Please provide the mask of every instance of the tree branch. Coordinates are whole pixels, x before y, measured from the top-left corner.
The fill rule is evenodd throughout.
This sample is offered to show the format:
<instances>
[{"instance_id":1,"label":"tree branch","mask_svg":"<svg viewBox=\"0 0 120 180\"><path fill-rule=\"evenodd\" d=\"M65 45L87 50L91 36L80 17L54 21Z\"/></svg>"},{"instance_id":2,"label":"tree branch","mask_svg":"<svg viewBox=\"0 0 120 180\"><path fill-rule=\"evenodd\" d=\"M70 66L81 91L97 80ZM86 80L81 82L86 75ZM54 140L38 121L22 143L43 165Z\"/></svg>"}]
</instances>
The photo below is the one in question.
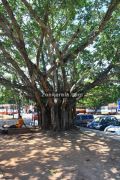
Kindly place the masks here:
<instances>
[{"instance_id":1,"label":"tree branch","mask_svg":"<svg viewBox=\"0 0 120 180\"><path fill-rule=\"evenodd\" d=\"M19 25L16 20L13 14L13 12L8 2L6 1L8 0L2 0L2 2L10 18L15 29L17 34L18 34L19 41L22 41L23 43L24 40L22 32Z\"/></svg>"},{"instance_id":2,"label":"tree branch","mask_svg":"<svg viewBox=\"0 0 120 180\"><path fill-rule=\"evenodd\" d=\"M28 78L20 68L18 64L11 56L5 49L0 40L0 49L2 50L3 54L6 59L6 61L7 61L14 67L16 71L19 75L20 76L22 81L24 82L22 83L26 83L28 85L29 84L30 86L30 82Z\"/></svg>"},{"instance_id":3,"label":"tree branch","mask_svg":"<svg viewBox=\"0 0 120 180\"><path fill-rule=\"evenodd\" d=\"M42 32L40 40L39 45L37 52L36 59L36 63L37 67L39 67L40 55L42 48L43 41L44 37L44 33Z\"/></svg>"},{"instance_id":4,"label":"tree branch","mask_svg":"<svg viewBox=\"0 0 120 180\"><path fill-rule=\"evenodd\" d=\"M3 14L0 13L0 23L3 30L7 35L13 42L20 53L25 61L29 71L30 76L31 76L32 64L32 63L29 58L27 52L25 48L25 45L23 41L18 41L20 40L16 38L14 34L14 31L11 24L10 24Z\"/></svg>"},{"instance_id":5,"label":"tree branch","mask_svg":"<svg viewBox=\"0 0 120 180\"><path fill-rule=\"evenodd\" d=\"M92 31L86 40L75 49L74 52L70 53L72 52L68 52L63 58L64 63L65 63L69 60L67 59L74 59L77 55L79 52L83 52L84 50L88 45L92 44L95 39L103 30L105 26L110 19L112 14L115 10L120 2L119 0L111 0L111 2L106 13L101 22L98 28L98 30Z\"/></svg>"},{"instance_id":6,"label":"tree branch","mask_svg":"<svg viewBox=\"0 0 120 180\"><path fill-rule=\"evenodd\" d=\"M75 37L76 39L79 33L80 33L80 29L78 28L74 33L70 39L65 46L62 52L64 54L65 54L69 47L75 39Z\"/></svg>"},{"instance_id":7,"label":"tree branch","mask_svg":"<svg viewBox=\"0 0 120 180\"><path fill-rule=\"evenodd\" d=\"M49 92L49 88L50 86L48 82L46 80L43 74L42 72L41 74L41 71L37 69L37 66L31 62L28 56L27 52L23 43L18 41L18 39L17 41L13 34L13 30L12 27L8 21L3 14L0 13L0 23L3 30L4 31L5 31L9 38L12 39L13 42L17 48L24 59L27 65L31 80L32 83L33 81L33 79L34 79L35 82L35 79L33 78L34 76L35 75L37 77L39 77L39 79L42 85L45 92Z\"/></svg>"},{"instance_id":8,"label":"tree branch","mask_svg":"<svg viewBox=\"0 0 120 180\"><path fill-rule=\"evenodd\" d=\"M39 46L37 52L36 61L37 67L39 67L39 63L40 55L42 50L43 42L45 34L45 33L42 28L41 37L39 42ZM48 11L46 11L44 17L44 22L46 26L48 19ZM43 58L42 57L42 59L43 59Z\"/></svg>"},{"instance_id":9,"label":"tree branch","mask_svg":"<svg viewBox=\"0 0 120 180\"><path fill-rule=\"evenodd\" d=\"M40 18L37 14L36 11L34 11L29 3L25 0L21 0L27 8L28 9L31 16L34 17L34 18L38 24L42 29L44 32L45 34L46 32L49 36L50 41L53 47L56 51L57 54L60 60L62 58L61 53L55 40L55 39L52 34L52 31L49 25L48 27Z\"/></svg>"},{"instance_id":10,"label":"tree branch","mask_svg":"<svg viewBox=\"0 0 120 180\"><path fill-rule=\"evenodd\" d=\"M37 14L35 10L33 10L30 4L25 0L21 0L25 6L26 6L30 13L30 15L32 15L39 24L41 28L42 28L47 31L47 30L46 26Z\"/></svg>"},{"instance_id":11,"label":"tree branch","mask_svg":"<svg viewBox=\"0 0 120 180\"><path fill-rule=\"evenodd\" d=\"M31 93L34 91L29 87L27 89L25 85L24 87L23 85L19 83L19 84L15 82L13 83L9 80L3 77L0 77L0 84L4 85L4 86L13 88L14 90L14 88L17 89L24 91L28 93L28 92Z\"/></svg>"},{"instance_id":12,"label":"tree branch","mask_svg":"<svg viewBox=\"0 0 120 180\"><path fill-rule=\"evenodd\" d=\"M98 74L98 75L95 80L91 83L86 84L83 89L79 91L79 90L76 92L80 94L80 97L77 98L78 101L81 97L85 97L83 96L93 88L96 86L100 85L101 84L107 80L108 76L108 74L114 66L113 64L110 64L102 73Z\"/></svg>"}]
</instances>

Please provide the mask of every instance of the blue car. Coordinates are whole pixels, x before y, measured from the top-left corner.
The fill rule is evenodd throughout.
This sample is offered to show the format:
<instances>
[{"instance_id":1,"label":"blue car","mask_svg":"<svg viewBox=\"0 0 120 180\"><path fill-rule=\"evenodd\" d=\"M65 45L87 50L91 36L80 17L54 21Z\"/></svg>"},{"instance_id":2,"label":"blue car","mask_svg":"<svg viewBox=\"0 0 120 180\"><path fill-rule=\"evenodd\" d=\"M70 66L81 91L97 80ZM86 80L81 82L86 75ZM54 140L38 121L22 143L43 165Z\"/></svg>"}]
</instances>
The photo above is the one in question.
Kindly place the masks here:
<instances>
[{"instance_id":1,"label":"blue car","mask_svg":"<svg viewBox=\"0 0 120 180\"><path fill-rule=\"evenodd\" d=\"M88 123L94 120L94 116L91 114L77 114L75 118L74 119L74 125L79 126L86 127Z\"/></svg>"},{"instance_id":2,"label":"blue car","mask_svg":"<svg viewBox=\"0 0 120 180\"><path fill-rule=\"evenodd\" d=\"M107 126L112 125L118 125L119 123L119 122L116 117L112 116L102 116L98 117L94 120L86 125L88 126L86 127L93 129L102 130L103 131Z\"/></svg>"}]
</instances>

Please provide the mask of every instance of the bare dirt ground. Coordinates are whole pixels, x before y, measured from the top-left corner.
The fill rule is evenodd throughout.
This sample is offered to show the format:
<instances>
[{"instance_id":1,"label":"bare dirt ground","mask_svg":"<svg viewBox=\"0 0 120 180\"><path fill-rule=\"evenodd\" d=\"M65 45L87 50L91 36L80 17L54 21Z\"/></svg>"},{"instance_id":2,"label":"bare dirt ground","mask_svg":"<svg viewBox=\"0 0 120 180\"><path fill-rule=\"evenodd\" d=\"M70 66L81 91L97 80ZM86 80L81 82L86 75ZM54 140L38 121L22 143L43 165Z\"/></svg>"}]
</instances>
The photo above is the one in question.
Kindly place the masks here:
<instances>
[{"instance_id":1,"label":"bare dirt ground","mask_svg":"<svg viewBox=\"0 0 120 180\"><path fill-rule=\"evenodd\" d=\"M0 135L0 180L6 179L11 180L120 180L120 141L96 136L92 132L88 134L84 134L77 130L72 130L74 131L55 133L48 132L46 133L42 132L30 134L18 135Z\"/></svg>"}]
</instances>

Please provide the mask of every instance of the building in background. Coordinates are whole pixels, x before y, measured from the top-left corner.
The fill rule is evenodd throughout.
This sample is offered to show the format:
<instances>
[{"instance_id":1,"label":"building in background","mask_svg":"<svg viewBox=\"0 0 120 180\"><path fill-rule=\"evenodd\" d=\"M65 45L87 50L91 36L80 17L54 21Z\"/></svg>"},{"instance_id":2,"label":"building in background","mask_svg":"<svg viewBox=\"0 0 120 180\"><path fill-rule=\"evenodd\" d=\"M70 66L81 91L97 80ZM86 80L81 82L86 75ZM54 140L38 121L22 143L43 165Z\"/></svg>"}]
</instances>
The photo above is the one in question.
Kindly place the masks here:
<instances>
[{"instance_id":1,"label":"building in background","mask_svg":"<svg viewBox=\"0 0 120 180\"><path fill-rule=\"evenodd\" d=\"M18 108L16 104L0 104L0 114L7 115L11 115L19 113L18 112Z\"/></svg>"}]
</instances>

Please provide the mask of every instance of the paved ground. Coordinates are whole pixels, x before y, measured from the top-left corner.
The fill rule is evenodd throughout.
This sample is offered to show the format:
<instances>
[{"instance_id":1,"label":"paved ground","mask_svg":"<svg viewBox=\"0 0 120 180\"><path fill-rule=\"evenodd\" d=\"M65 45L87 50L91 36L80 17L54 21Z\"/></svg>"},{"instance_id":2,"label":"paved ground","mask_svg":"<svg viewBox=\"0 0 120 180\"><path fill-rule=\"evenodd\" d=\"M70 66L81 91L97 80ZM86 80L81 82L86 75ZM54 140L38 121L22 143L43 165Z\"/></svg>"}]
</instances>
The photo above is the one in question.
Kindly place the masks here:
<instances>
[{"instance_id":1,"label":"paved ground","mask_svg":"<svg viewBox=\"0 0 120 180\"><path fill-rule=\"evenodd\" d=\"M90 134L91 136L91 133L95 135L96 136L101 137L105 139L109 139L110 138L111 139L120 141L120 135L119 135L109 132L106 133L106 132L93 129L86 128L82 127L79 128L82 133L86 134Z\"/></svg>"},{"instance_id":2,"label":"paved ground","mask_svg":"<svg viewBox=\"0 0 120 180\"><path fill-rule=\"evenodd\" d=\"M42 132L31 134L27 134L14 136L2 135L0 137L0 169L1 173L0 174L1 180L5 179L14 180L120 180L120 143L118 140L114 140L110 138L104 138L100 136L96 136L95 132L84 133L79 130L77 131L73 130L73 131L57 133L46 132Z\"/></svg>"}]
</instances>

